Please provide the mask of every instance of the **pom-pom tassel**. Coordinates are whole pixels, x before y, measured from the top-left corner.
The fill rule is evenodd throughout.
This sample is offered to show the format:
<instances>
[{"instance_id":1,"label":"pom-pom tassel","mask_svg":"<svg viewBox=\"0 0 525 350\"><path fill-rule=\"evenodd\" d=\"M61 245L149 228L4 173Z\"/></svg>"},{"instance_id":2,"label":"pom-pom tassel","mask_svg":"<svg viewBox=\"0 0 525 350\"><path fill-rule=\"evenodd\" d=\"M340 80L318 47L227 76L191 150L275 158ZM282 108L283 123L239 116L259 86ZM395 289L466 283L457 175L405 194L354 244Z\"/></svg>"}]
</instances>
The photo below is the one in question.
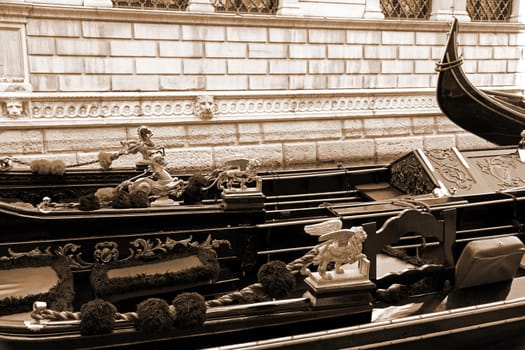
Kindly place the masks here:
<instances>
[{"instance_id":1,"label":"pom-pom tassel","mask_svg":"<svg viewBox=\"0 0 525 350\"><path fill-rule=\"evenodd\" d=\"M203 189L207 181L204 175L198 174L194 174L196 175L191 176L186 187L184 189L182 196L184 204L197 204L201 202L204 198Z\"/></svg>"},{"instance_id":2,"label":"pom-pom tassel","mask_svg":"<svg viewBox=\"0 0 525 350\"><path fill-rule=\"evenodd\" d=\"M100 208L100 203L98 199L95 195L95 194L91 193L91 194L80 196L79 201L79 209L84 211L88 211L95 210Z\"/></svg>"},{"instance_id":3,"label":"pom-pom tassel","mask_svg":"<svg viewBox=\"0 0 525 350\"><path fill-rule=\"evenodd\" d=\"M65 173L66 169L65 163L61 160L55 160L51 161L44 159L38 159L30 162L30 168L33 174L40 175L57 175L61 176Z\"/></svg>"},{"instance_id":4,"label":"pom-pom tassel","mask_svg":"<svg viewBox=\"0 0 525 350\"><path fill-rule=\"evenodd\" d=\"M131 206L133 207L140 208L144 208L149 207L150 204L148 195L146 192L142 191L136 191L131 193L130 193L129 197L130 197Z\"/></svg>"},{"instance_id":5,"label":"pom-pom tassel","mask_svg":"<svg viewBox=\"0 0 525 350\"><path fill-rule=\"evenodd\" d=\"M131 208L131 202L130 197L128 192L124 191L120 191L115 194L115 195L112 202L112 207L116 209L120 209Z\"/></svg>"},{"instance_id":6,"label":"pom-pom tassel","mask_svg":"<svg viewBox=\"0 0 525 350\"><path fill-rule=\"evenodd\" d=\"M174 321L173 316L170 311L170 308L166 301L158 298L150 298L137 305L137 314L138 318L136 322L136 326L138 330L147 333L163 333L172 330Z\"/></svg>"},{"instance_id":7,"label":"pom-pom tassel","mask_svg":"<svg viewBox=\"0 0 525 350\"><path fill-rule=\"evenodd\" d=\"M286 267L286 265L283 261L275 260L262 265L259 270L257 275L259 283L263 286L263 288L268 295L273 298L282 298L287 296L295 287L295 277Z\"/></svg>"},{"instance_id":8,"label":"pom-pom tassel","mask_svg":"<svg viewBox=\"0 0 525 350\"><path fill-rule=\"evenodd\" d=\"M175 326L182 329L193 329L202 326L206 319L206 304L203 296L197 293L182 293L173 300L172 304L175 308L176 312Z\"/></svg>"},{"instance_id":9,"label":"pom-pom tassel","mask_svg":"<svg viewBox=\"0 0 525 350\"><path fill-rule=\"evenodd\" d=\"M119 156L117 153L99 152L98 157L99 163L102 168L102 169L106 171L110 169L112 164L113 160L117 159Z\"/></svg>"},{"instance_id":10,"label":"pom-pom tassel","mask_svg":"<svg viewBox=\"0 0 525 350\"><path fill-rule=\"evenodd\" d=\"M83 335L88 335L107 334L113 332L115 321L115 317L117 310L115 306L109 302L100 299L96 299L82 305L80 312L81 314L80 325L80 333Z\"/></svg>"},{"instance_id":11,"label":"pom-pom tassel","mask_svg":"<svg viewBox=\"0 0 525 350\"><path fill-rule=\"evenodd\" d=\"M61 176L65 173L66 169L65 163L61 160L54 160L50 162L50 173L54 175L58 175Z\"/></svg>"}]
</instances>

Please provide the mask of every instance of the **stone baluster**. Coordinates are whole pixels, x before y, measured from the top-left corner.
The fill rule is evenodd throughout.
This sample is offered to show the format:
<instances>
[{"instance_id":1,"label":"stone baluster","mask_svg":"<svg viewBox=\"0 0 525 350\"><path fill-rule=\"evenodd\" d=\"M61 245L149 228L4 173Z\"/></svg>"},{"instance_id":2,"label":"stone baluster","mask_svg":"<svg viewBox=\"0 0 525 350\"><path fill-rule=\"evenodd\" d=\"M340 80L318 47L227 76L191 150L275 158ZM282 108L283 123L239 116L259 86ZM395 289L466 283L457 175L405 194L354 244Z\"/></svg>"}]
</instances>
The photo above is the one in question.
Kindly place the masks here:
<instances>
[{"instance_id":1,"label":"stone baluster","mask_svg":"<svg viewBox=\"0 0 525 350\"><path fill-rule=\"evenodd\" d=\"M372 19L384 19L384 15L381 9L379 0L366 0L365 7L365 11L363 15L363 18Z\"/></svg>"},{"instance_id":2,"label":"stone baluster","mask_svg":"<svg viewBox=\"0 0 525 350\"><path fill-rule=\"evenodd\" d=\"M518 0L513 0L512 7L512 12L510 17L510 21L513 22L525 23L525 2Z\"/></svg>"},{"instance_id":3,"label":"stone baluster","mask_svg":"<svg viewBox=\"0 0 525 350\"><path fill-rule=\"evenodd\" d=\"M470 21L471 19L466 10L466 0L449 0L447 1L432 1L432 8L430 18L430 20L447 21L451 20L454 15L459 21L466 22Z\"/></svg>"},{"instance_id":4,"label":"stone baluster","mask_svg":"<svg viewBox=\"0 0 525 350\"><path fill-rule=\"evenodd\" d=\"M213 12L216 10L215 9L210 0L189 0L189 2L186 11L193 12Z\"/></svg>"},{"instance_id":5,"label":"stone baluster","mask_svg":"<svg viewBox=\"0 0 525 350\"><path fill-rule=\"evenodd\" d=\"M277 15L280 16L303 16L303 11L300 5L299 4L298 0L279 0L279 3L277 11Z\"/></svg>"}]
</instances>

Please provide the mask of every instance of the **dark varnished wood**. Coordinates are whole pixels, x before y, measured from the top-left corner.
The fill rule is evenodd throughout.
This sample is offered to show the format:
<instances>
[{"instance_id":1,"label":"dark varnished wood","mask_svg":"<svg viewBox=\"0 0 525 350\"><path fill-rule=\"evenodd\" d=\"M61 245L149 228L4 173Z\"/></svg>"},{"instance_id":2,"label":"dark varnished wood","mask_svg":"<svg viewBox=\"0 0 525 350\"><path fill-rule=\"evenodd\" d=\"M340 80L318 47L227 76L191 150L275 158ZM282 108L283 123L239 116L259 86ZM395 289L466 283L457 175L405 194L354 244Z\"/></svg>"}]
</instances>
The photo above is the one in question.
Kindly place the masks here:
<instances>
[{"instance_id":1,"label":"dark varnished wood","mask_svg":"<svg viewBox=\"0 0 525 350\"><path fill-rule=\"evenodd\" d=\"M442 61L438 65L439 73L437 87L437 97L440 108L447 117L462 128L498 145L517 145L520 140L520 133L525 127L525 111L522 100L518 97L487 91L483 91L475 87L466 76L462 69L462 58L458 56L457 50L458 20L454 19L449 34L448 40Z\"/></svg>"}]
</instances>

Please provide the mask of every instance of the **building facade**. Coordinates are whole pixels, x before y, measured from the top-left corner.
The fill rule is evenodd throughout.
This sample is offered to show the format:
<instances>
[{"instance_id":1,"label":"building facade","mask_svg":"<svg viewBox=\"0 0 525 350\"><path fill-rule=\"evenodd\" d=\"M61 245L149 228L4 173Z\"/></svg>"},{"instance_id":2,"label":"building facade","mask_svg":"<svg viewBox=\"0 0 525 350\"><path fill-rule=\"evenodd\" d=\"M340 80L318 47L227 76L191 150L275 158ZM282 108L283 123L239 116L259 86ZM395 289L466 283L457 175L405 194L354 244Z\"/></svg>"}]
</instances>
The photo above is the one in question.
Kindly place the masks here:
<instances>
[{"instance_id":1,"label":"building facade","mask_svg":"<svg viewBox=\"0 0 525 350\"><path fill-rule=\"evenodd\" d=\"M452 15L460 19L459 45L465 59L464 69L475 85L515 93L523 93L525 86L525 6L517 0L327 0L157 0L110 1L106 0L0 0L0 157L10 155L26 160L43 158L62 159L67 164L84 163L96 158L99 151L119 148L121 141L136 139L139 125L148 125L154 132L153 140L166 148L166 157L171 167L183 169L209 169L232 157L258 158L265 168L341 162L345 164L390 160L415 148L441 148L455 146L461 149L476 149L491 145L454 125L439 110L435 95L437 74L433 69L442 56ZM133 160L123 157L116 162L124 165L133 164Z\"/></svg>"}]
</instances>

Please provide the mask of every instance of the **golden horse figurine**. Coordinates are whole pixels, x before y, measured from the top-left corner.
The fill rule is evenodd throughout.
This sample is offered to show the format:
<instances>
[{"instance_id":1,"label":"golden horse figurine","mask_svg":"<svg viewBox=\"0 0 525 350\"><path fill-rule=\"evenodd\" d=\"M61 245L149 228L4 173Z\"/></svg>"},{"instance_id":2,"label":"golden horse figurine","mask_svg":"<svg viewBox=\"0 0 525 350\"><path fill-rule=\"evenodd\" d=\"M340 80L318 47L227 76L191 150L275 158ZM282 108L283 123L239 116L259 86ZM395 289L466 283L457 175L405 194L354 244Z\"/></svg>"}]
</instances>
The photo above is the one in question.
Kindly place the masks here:
<instances>
[{"instance_id":1,"label":"golden horse figurine","mask_svg":"<svg viewBox=\"0 0 525 350\"><path fill-rule=\"evenodd\" d=\"M162 200L164 204L175 204L167 197L171 194L178 196L182 190L184 185L184 181L170 175L166 168L166 163L162 155L154 155L148 163L148 167L147 171L152 174L148 176L141 176L137 178L124 181L119 187L122 189L127 187L130 194L137 191L145 191L150 197L157 198L157 200ZM161 205L158 201L157 204Z\"/></svg>"}]
</instances>

